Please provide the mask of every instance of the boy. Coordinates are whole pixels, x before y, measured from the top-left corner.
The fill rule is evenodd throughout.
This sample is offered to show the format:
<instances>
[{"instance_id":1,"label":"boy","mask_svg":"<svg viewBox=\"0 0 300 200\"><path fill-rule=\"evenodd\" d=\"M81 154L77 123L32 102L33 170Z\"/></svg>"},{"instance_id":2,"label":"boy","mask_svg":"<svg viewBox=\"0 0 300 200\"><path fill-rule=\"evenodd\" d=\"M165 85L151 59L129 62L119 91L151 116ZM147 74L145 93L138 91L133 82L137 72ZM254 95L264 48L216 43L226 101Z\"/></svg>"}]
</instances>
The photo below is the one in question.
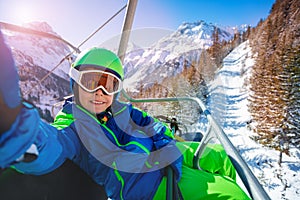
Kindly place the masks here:
<instances>
[{"instance_id":1,"label":"boy","mask_svg":"<svg viewBox=\"0 0 300 200\"><path fill-rule=\"evenodd\" d=\"M57 115L53 124L48 124L41 120L37 112L30 104L21 102L18 84L18 77L10 51L4 43L3 35L0 35L1 58L0 91L0 115L1 119L0 140L0 168L12 166L22 173L39 175L48 173L56 169L67 159L72 160L98 184L104 186L107 196L112 199L165 199L166 187L165 168L170 165L175 173L177 183L184 199L249 199L235 182L235 172L228 158L222 148L216 146L207 151L199 162L203 170L193 169L193 154L199 143L176 143L170 130L163 124L130 104L119 102L116 97L121 90L124 77L123 67L119 59L113 52L100 48L91 48L81 53L72 65L70 71L71 82L74 98L68 99L62 109ZM37 156L29 159L26 152Z\"/></svg>"}]
</instances>

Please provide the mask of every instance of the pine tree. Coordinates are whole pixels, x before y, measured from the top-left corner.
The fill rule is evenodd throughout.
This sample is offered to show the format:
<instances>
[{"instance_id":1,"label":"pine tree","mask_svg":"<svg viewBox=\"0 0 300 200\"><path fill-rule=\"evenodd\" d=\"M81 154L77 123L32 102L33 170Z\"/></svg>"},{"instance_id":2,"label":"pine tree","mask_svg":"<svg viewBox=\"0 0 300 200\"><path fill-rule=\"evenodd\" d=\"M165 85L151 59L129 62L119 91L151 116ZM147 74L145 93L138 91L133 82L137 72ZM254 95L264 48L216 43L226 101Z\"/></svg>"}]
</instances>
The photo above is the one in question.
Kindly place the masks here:
<instances>
[{"instance_id":1,"label":"pine tree","mask_svg":"<svg viewBox=\"0 0 300 200\"><path fill-rule=\"evenodd\" d=\"M272 8L272 12L266 21L261 21L255 31L256 36L251 36L253 49L256 53L256 62L253 68L252 78L250 78L251 86L250 111L253 119L257 124L255 129L258 135L257 139L264 144L279 150L283 153L289 154L289 147L292 145L299 148L299 112L299 89L299 54L300 44L299 37L300 27L293 24L300 24L299 5L299 1L287 0L283 1L277 1Z\"/></svg>"}]
</instances>

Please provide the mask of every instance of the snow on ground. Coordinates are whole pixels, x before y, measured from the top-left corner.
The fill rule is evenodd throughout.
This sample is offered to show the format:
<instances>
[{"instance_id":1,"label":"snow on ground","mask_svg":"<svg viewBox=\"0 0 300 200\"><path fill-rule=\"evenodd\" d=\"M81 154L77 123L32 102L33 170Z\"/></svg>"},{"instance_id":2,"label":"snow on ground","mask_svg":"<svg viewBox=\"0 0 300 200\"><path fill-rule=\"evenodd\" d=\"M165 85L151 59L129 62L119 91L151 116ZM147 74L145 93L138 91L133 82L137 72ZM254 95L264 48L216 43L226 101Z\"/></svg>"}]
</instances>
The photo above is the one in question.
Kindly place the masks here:
<instances>
[{"instance_id":1,"label":"snow on ground","mask_svg":"<svg viewBox=\"0 0 300 200\"><path fill-rule=\"evenodd\" d=\"M247 109L247 105L248 91L245 82L249 76L254 62L248 42L244 42L224 59L223 67L219 70L215 80L210 84L210 95L208 101L208 107L211 111L214 117L218 121L233 144L237 148L241 155L247 163L254 174L259 180L272 200L283 199L300 199L300 151L296 149L291 149L291 156L283 155L283 162L280 167L278 163L279 156L279 152L272 149L266 148L252 140L249 136L254 135L247 127L247 123L250 119L250 115Z\"/></svg>"}]
</instances>

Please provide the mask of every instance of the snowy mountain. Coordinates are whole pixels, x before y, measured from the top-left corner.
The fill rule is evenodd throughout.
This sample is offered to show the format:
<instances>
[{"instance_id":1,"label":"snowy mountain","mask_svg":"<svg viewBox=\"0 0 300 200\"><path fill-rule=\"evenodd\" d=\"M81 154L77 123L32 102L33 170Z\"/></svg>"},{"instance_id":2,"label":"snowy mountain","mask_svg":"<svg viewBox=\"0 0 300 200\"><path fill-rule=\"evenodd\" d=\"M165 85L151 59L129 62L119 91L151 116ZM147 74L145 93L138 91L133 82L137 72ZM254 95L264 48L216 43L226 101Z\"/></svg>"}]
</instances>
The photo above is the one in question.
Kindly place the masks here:
<instances>
[{"instance_id":1,"label":"snowy mountain","mask_svg":"<svg viewBox=\"0 0 300 200\"><path fill-rule=\"evenodd\" d=\"M219 41L228 41L232 39L235 32L240 31L243 27L240 28L232 27L233 28L217 26L210 23L209 24L204 21L200 21L192 23L184 23L178 27L176 31L162 38L151 46L147 48L135 48L126 55L125 62L126 79L124 85L125 89L132 91L139 87L139 82L135 80L139 80L145 83L151 83L155 82L160 83L163 78L169 77L182 72L185 62L192 62L193 60L198 61L201 50L206 49L213 44L212 36L216 28L219 35Z\"/></svg>"},{"instance_id":2,"label":"snowy mountain","mask_svg":"<svg viewBox=\"0 0 300 200\"><path fill-rule=\"evenodd\" d=\"M40 113L46 119L51 120L50 111L53 105L63 98L64 96L68 95L70 90L69 85L69 76L68 78L69 63L65 60L61 62L64 57L70 53L69 47L60 41L43 37L3 29L4 35L9 46L11 47L15 62L18 67L20 76L20 87L24 98L33 103L40 109ZM58 36L46 22L33 22L24 25L24 27L53 34Z\"/></svg>"},{"instance_id":3,"label":"snowy mountain","mask_svg":"<svg viewBox=\"0 0 300 200\"><path fill-rule=\"evenodd\" d=\"M22 65L27 62L43 68L49 71L55 67L70 51L67 45L66 45L60 41L55 40L41 37L34 35L8 31L3 30L6 37L8 43L11 47L16 58L17 66ZM52 34L58 36L46 22L31 22L24 24L24 27ZM69 62L63 62L58 69L53 73L63 78L68 78Z\"/></svg>"}]
</instances>

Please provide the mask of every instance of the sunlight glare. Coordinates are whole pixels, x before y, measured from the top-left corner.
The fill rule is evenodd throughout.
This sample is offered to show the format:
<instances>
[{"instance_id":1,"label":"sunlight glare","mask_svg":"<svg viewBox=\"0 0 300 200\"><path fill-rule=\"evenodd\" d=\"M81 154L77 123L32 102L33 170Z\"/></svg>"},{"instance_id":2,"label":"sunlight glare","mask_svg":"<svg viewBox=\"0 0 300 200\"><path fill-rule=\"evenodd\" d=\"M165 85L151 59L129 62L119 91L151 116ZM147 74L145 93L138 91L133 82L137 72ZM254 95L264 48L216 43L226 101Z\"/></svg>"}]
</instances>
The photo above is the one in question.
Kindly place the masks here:
<instances>
[{"instance_id":1,"label":"sunlight glare","mask_svg":"<svg viewBox=\"0 0 300 200\"><path fill-rule=\"evenodd\" d=\"M22 4L20 1L20 4L16 5L12 14L16 20L20 22L20 23L24 23L37 20L36 19L36 15L35 17L36 11L33 7L32 4Z\"/></svg>"}]
</instances>

